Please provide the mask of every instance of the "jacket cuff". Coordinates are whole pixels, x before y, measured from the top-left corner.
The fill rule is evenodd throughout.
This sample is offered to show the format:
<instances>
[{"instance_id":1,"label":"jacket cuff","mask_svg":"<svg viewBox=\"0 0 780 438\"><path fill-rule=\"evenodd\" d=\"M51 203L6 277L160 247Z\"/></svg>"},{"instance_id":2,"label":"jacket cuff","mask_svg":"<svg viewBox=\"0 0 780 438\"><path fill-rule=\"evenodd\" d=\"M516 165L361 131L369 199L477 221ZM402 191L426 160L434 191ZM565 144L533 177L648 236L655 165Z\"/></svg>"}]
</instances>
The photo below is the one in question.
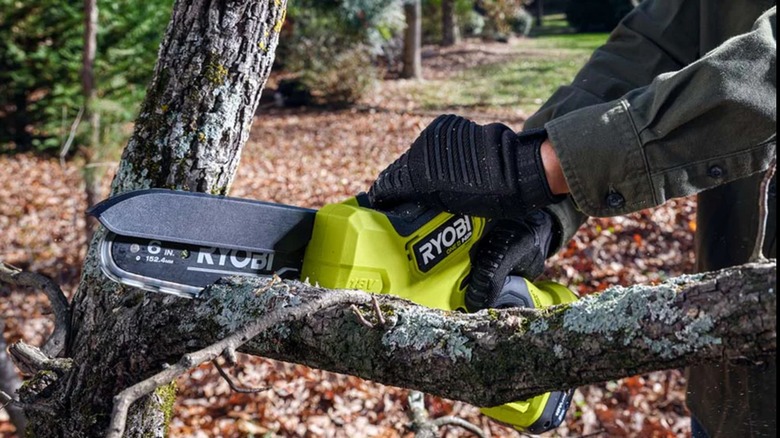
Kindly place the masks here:
<instances>
[{"instance_id":1,"label":"jacket cuff","mask_svg":"<svg viewBox=\"0 0 780 438\"><path fill-rule=\"evenodd\" d=\"M582 225L586 222L587 216L578 210L572 201L568 197L565 201L548 206L544 210L548 212L556 223L554 227L556 231L553 236L548 256L549 257L566 247L570 241Z\"/></svg>"},{"instance_id":2,"label":"jacket cuff","mask_svg":"<svg viewBox=\"0 0 780 438\"><path fill-rule=\"evenodd\" d=\"M619 216L654 206L654 190L644 152L636 129L628 110L628 101L622 100L580 109L549 122L545 126L553 146L558 156L573 199L579 209L589 216L602 217Z\"/></svg>"}]
</instances>

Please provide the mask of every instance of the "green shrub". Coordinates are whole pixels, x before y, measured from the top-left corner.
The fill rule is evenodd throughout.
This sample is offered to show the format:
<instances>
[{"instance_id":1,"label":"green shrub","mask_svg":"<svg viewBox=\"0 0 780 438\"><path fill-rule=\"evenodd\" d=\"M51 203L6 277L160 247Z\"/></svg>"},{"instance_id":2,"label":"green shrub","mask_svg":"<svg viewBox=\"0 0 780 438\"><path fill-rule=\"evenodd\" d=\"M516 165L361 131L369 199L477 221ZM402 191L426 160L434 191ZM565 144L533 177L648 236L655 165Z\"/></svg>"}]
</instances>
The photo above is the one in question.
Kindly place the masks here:
<instances>
[{"instance_id":1,"label":"green shrub","mask_svg":"<svg viewBox=\"0 0 780 438\"><path fill-rule=\"evenodd\" d=\"M609 31L615 28L620 21L638 2L638 0L571 0L566 9L566 17L569 24L579 32L602 31Z\"/></svg>"},{"instance_id":2,"label":"green shrub","mask_svg":"<svg viewBox=\"0 0 780 438\"><path fill-rule=\"evenodd\" d=\"M509 23L514 34L524 36L528 36L533 28L535 21L534 17L525 8L521 7L516 10L514 15L509 19Z\"/></svg>"},{"instance_id":3,"label":"green shrub","mask_svg":"<svg viewBox=\"0 0 780 438\"><path fill-rule=\"evenodd\" d=\"M329 105L342 106L356 102L376 79L377 75L374 63L378 58L395 54L393 46L396 35L403 29L404 21L400 0L301 0L289 6L288 18L277 54L277 67L295 76L295 81L308 89L297 89L296 93L309 92L316 103Z\"/></svg>"},{"instance_id":4,"label":"green shrub","mask_svg":"<svg viewBox=\"0 0 780 438\"><path fill-rule=\"evenodd\" d=\"M501 41L506 41L511 35L528 35L533 25L533 17L524 9L522 1L517 0L478 0L476 4L478 9L483 12L486 20L486 24L482 36L488 38Z\"/></svg>"},{"instance_id":5,"label":"green shrub","mask_svg":"<svg viewBox=\"0 0 780 438\"><path fill-rule=\"evenodd\" d=\"M486 24L486 20L484 16L480 14L475 10L471 9L468 13L464 19L462 23L463 34L467 36L478 36L483 34Z\"/></svg>"},{"instance_id":6,"label":"green shrub","mask_svg":"<svg viewBox=\"0 0 780 438\"><path fill-rule=\"evenodd\" d=\"M79 72L81 65L81 22L80 1L45 0L37 2L19 2L12 0L0 0L0 151L13 148L28 149L32 147L43 148L49 145L54 133L63 134L65 122L73 119L78 112L80 91Z\"/></svg>"},{"instance_id":7,"label":"green shrub","mask_svg":"<svg viewBox=\"0 0 780 438\"><path fill-rule=\"evenodd\" d=\"M356 103L376 82L378 75L368 47L356 45L343 48L327 44L323 44L311 53L311 61L300 77L301 83L311 91L314 103L336 107L345 107ZM319 62L322 60L329 60L326 62Z\"/></svg>"},{"instance_id":8,"label":"green shrub","mask_svg":"<svg viewBox=\"0 0 780 438\"><path fill-rule=\"evenodd\" d=\"M83 102L80 79L83 44L83 0L40 0L32 1L0 0L0 152L32 150L54 150L62 144ZM126 123L132 121L155 65L159 43L168 21L173 0L149 0L140 8L137 2L129 0L98 0L99 20L97 52L94 70L96 80L97 100L95 107L101 114L102 134L124 133Z\"/></svg>"}]
</instances>

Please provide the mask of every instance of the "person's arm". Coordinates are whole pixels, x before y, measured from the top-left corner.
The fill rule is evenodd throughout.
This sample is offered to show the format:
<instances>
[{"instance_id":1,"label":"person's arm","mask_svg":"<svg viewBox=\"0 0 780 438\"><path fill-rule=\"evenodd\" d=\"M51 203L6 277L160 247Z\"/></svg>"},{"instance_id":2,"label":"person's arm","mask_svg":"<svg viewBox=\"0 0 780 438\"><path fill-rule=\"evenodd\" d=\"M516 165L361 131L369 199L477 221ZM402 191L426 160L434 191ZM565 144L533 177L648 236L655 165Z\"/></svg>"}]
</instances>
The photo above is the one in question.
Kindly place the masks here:
<instances>
[{"instance_id":1,"label":"person's arm","mask_svg":"<svg viewBox=\"0 0 780 438\"><path fill-rule=\"evenodd\" d=\"M659 75L650 85L635 90L616 100L576 110L550 121L545 125L574 200L579 209L590 216L615 216L657 206L672 198L686 196L766 170L776 153L776 9L772 8L759 19L751 32L731 39L693 63L677 71Z\"/></svg>"},{"instance_id":2,"label":"person's arm","mask_svg":"<svg viewBox=\"0 0 780 438\"><path fill-rule=\"evenodd\" d=\"M699 24L700 10L699 1L683 0L645 0L620 23L610 36L606 44L595 51L588 63L580 70L571 84L560 88L524 125L525 129L542 128L547 122L581 108L600 104L617 99L634 89L650 84L655 77L663 73L676 71L693 62L699 57ZM556 249L566 244L588 217L570 200L545 208L556 220L561 231L553 244ZM561 190L556 190L556 180L551 178L550 183L553 193L560 194ZM564 190L569 191L564 179ZM561 173L550 177L561 177Z\"/></svg>"}]
</instances>

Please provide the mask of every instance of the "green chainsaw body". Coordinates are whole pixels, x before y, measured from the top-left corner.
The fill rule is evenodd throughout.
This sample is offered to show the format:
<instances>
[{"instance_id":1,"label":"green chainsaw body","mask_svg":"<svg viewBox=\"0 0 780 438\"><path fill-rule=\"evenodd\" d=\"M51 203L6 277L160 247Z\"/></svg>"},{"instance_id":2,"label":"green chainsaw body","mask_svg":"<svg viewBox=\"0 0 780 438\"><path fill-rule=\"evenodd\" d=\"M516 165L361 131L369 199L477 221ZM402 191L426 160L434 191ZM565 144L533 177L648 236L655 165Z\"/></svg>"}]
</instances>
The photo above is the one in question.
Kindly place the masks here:
<instances>
[{"instance_id":1,"label":"green chainsaw body","mask_svg":"<svg viewBox=\"0 0 780 438\"><path fill-rule=\"evenodd\" d=\"M314 284L333 289L355 289L378 294L393 294L427 307L450 311L465 311L465 291L471 266L470 251L486 230L486 219L467 216L456 216L446 213L433 214L424 212L410 221L395 221L382 212L360 206L358 199L354 198L344 203L327 205L317 212L312 237L306 249L301 278ZM541 395L528 400L481 410L485 415L521 431L540 433L560 424L570 401L570 393L555 392ZM523 295L526 307L541 308L575 301L578 297L567 288L554 282L533 282L517 278L521 282L514 288Z\"/></svg>"}]
</instances>

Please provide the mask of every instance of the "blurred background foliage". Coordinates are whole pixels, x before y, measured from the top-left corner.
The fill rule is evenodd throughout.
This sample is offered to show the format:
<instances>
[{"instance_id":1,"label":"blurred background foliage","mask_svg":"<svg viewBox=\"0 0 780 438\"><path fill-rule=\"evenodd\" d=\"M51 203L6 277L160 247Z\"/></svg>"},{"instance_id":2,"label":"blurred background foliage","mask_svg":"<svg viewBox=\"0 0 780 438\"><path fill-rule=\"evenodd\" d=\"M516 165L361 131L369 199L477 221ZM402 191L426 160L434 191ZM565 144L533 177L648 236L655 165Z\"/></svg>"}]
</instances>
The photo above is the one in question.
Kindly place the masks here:
<instances>
[{"instance_id":1,"label":"blurred background foliage","mask_svg":"<svg viewBox=\"0 0 780 438\"><path fill-rule=\"evenodd\" d=\"M83 0L0 0L0 153L32 151L56 153L65 142L84 102L80 81L84 33ZM284 75L280 85L285 97L297 97L281 102L311 105L346 106L357 102L376 80L397 74L403 44L402 37L405 24L402 6L407 0L290 0L288 17L277 53L276 71ZM173 0L147 0L142 8L132 0L98 0L99 18L95 71L97 95L96 109L101 116L100 143L120 149L129 134L129 130L152 74L160 41L168 23ZM637 0L456 0L455 13L460 33L464 38L482 38L503 41L515 36L534 36L535 12L542 1L545 13L565 13L569 24L556 30L562 32L602 31L613 27ZM442 0L422 0L423 44L438 44L442 37ZM87 135L87 125L77 131L76 144Z\"/></svg>"},{"instance_id":2,"label":"blurred background foliage","mask_svg":"<svg viewBox=\"0 0 780 438\"><path fill-rule=\"evenodd\" d=\"M378 77L379 72L376 67L379 60L395 60L399 51L397 36L405 25L401 0L291 0L288 5L287 21L277 50L276 69L291 74L281 85L287 98L294 95L299 104L317 103L338 106L344 106L357 101Z\"/></svg>"},{"instance_id":3,"label":"blurred background foliage","mask_svg":"<svg viewBox=\"0 0 780 438\"><path fill-rule=\"evenodd\" d=\"M32 1L0 0L0 152L36 150L56 150L64 143L84 101L80 79L84 33L83 2L79 0L38 0ZM102 142L125 135L126 124L132 121L152 74L160 41L169 20L173 0L147 0L142 8L133 0L98 0L99 17L95 71L97 93L96 110L102 114Z\"/></svg>"}]
</instances>

